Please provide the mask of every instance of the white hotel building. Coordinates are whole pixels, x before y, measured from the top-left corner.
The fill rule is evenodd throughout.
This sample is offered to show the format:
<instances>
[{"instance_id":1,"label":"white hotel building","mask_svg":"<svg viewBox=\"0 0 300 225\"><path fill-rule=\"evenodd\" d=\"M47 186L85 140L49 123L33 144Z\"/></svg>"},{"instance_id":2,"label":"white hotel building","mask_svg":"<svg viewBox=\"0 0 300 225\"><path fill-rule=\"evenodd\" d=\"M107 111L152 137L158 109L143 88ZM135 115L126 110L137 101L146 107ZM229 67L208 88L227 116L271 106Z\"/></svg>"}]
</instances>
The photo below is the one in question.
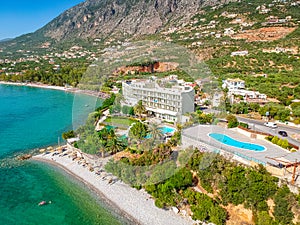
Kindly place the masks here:
<instances>
[{"instance_id":1,"label":"white hotel building","mask_svg":"<svg viewBox=\"0 0 300 225\"><path fill-rule=\"evenodd\" d=\"M183 115L188 112L194 112L194 100L195 92L193 88L189 86L173 86L169 88L161 87L156 81L150 80L132 80L134 81L124 82L122 84L123 95L125 100L124 103L127 105L133 106L140 100L142 100L143 104L146 108L148 112L163 120L177 122L183 122Z\"/></svg>"}]
</instances>

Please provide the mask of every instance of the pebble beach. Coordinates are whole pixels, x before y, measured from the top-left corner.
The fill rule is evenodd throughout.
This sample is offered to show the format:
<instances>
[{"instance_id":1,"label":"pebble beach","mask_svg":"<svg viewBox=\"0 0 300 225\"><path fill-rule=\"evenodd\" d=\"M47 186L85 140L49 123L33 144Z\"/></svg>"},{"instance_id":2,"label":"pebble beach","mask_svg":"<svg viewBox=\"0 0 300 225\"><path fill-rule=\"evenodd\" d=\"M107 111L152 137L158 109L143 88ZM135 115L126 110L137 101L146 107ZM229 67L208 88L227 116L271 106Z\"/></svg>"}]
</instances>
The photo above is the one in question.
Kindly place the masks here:
<instances>
[{"instance_id":1,"label":"pebble beach","mask_svg":"<svg viewBox=\"0 0 300 225\"><path fill-rule=\"evenodd\" d=\"M111 175L106 173L103 169L106 159L95 169L91 169L91 164L82 163L75 159L70 154L53 152L55 153L41 154L33 157L33 160L41 161L61 168L73 176L87 185L91 189L96 192L98 196L114 208L122 216L133 222L131 224L158 225L164 225L168 224L177 225L189 225L194 224L190 218L177 214L171 210L166 210L158 208L154 205L154 201L149 194L146 193L143 189L139 190L133 188L119 180Z\"/></svg>"}]
</instances>

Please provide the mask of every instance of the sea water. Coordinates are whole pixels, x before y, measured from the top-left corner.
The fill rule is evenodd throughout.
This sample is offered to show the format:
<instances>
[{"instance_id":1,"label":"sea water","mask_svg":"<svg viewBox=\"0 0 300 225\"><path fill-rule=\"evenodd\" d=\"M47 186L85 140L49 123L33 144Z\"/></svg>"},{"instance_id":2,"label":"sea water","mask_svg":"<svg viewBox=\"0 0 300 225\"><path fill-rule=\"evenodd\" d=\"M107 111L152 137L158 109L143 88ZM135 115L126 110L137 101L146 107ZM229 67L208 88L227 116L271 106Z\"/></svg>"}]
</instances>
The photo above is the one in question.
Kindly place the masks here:
<instances>
[{"instance_id":1,"label":"sea water","mask_svg":"<svg viewBox=\"0 0 300 225\"><path fill-rule=\"evenodd\" d=\"M69 176L61 170L49 165L43 163L30 161L22 162L15 159L15 155L40 147L55 144L60 140L62 132L69 130L83 123L87 117L88 113L94 110L95 106L99 104L94 96L78 95L62 91L18 86L0 85L0 199L0 224L7 225L21 225L48 224L59 225L70 224L74 225L97 224L123 224L127 222L107 208L104 203L98 200L92 194L83 184ZM43 200L51 203L44 206L38 206L38 203Z\"/></svg>"}]
</instances>

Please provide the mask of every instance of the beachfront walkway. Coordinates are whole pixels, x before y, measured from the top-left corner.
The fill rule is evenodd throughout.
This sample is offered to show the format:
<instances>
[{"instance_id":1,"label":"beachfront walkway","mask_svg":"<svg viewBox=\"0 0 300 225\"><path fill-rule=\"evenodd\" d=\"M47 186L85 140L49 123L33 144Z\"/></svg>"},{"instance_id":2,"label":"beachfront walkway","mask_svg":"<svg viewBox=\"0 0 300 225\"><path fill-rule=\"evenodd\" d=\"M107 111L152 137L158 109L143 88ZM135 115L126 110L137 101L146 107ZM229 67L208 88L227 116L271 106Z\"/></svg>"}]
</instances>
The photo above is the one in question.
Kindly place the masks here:
<instances>
[{"instance_id":1,"label":"beachfront walkway","mask_svg":"<svg viewBox=\"0 0 300 225\"><path fill-rule=\"evenodd\" d=\"M182 142L185 147L192 145L196 147L206 145L212 150L216 150L221 149L228 152L234 153L239 156L243 158L248 160L252 160L263 164L270 163L272 164L277 163L270 159L265 157L280 157L289 154L290 152L279 147L266 140L256 139L252 139L238 132L234 129L229 129L214 125L197 125L183 130L182 137ZM209 136L209 133L218 133L227 135L236 140L261 145L265 147L265 150L260 152L256 151L243 149L226 145L222 143L217 141Z\"/></svg>"}]
</instances>

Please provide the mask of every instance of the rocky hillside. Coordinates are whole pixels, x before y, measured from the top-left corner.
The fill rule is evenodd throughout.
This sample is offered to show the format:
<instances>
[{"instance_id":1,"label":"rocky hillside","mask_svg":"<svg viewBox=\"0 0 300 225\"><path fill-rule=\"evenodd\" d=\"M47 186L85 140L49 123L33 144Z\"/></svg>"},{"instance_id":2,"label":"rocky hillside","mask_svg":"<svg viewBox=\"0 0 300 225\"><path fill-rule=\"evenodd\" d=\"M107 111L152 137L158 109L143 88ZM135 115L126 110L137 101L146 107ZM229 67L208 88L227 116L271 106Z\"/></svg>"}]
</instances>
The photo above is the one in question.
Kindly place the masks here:
<instances>
[{"instance_id":1,"label":"rocky hillside","mask_svg":"<svg viewBox=\"0 0 300 225\"><path fill-rule=\"evenodd\" d=\"M128 37L146 34L152 34L156 33L161 29L167 26L176 25L179 21L187 21L198 11L204 6L213 5L220 5L228 2L231 0L141 0L86 0L86 1L71 8L60 15L45 26L34 33L21 36L0 46L1 48L9 46L16 50L20 45L30 47L38 47L44 42L54 42L68 40L93 38L97 38L104 40L112 36L117 39L123 37Z\"/></svg>"},{"instance_id":2,"label":"rocky hillside","mask_svg":"<svg viewBox=\"0 0 300 225\"><path fill-rule=\"evenodd\" d=\"M168 23L174 23L179 19L183 20L191 17L202 7L209 4L220 4L226 2L214 0L207 1L203 0L87 0L87 1L76 6L68 10L55 19L39 31L41 33L45 36L58 40L63 40L69 38L106 37L112 35L116 35L120 36L127 35L152 34L158 32L162 27Z\"/></svg>"},{"instance_id":3,"label":"rocky hillside","mask_svg":"<svg viewBox=\"0 0 300 225\"><path fill-rule=\"evenodd\" d=\"M63 66L71 61L72 66L79 65L87 64L95 60L98 56L112 47L134 42L134 40L149 39L175 44L193 51L196 56L207 63L214 74L225 76L237 76L246 79L240 75L258 77L267 74L271 77L279 74L287 80L288 85L292 85L291 78L298 79L300 74L299 59L300 55L299 44L300 27L299 0L180 0L86 0L86 1L66 11L42 28L31 34L27 34L10 41L0 43L0 68L5 68L4 72L11 74L23 72L32 69L36 70L43 66L45 71L51 71L53 65Z\"/></svg>"}]
</instances>

